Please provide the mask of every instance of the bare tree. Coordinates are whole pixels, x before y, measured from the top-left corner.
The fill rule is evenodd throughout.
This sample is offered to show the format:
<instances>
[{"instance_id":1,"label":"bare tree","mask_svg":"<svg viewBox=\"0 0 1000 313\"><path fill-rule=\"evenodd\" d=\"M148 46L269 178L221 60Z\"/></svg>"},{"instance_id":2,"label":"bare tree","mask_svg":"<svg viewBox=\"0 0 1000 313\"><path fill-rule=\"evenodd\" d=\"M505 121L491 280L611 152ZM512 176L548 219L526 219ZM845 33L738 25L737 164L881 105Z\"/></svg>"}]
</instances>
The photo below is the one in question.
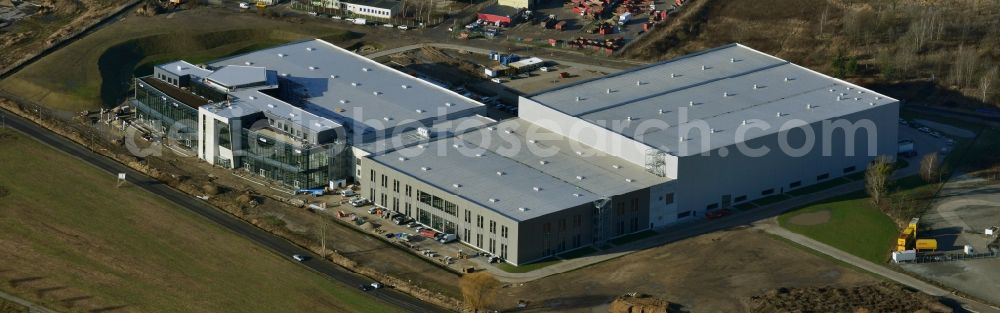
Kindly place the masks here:
<instances>
[{"instance_id":1,"label":"bare tree","mask_svg":"<svg viewBox=\"0 0 1000 313\"><path fill-rule=\"evenodd\" d=\"M988 71L981 76L980 79L979 89L980 89L982 96L981 100L985 103L989 100L989 90L991 89L993 81L996 77L999 71L997 67L993 67Z\"/></svg>"},{"instance_id":2,"label":"bare tree","mask_svg":"<svg viewBox=\"0 0 1000 313\"><path fill-rule=\"evenodd\" d=\"M892 175L895 170L895 166L890 158L886 156L879 156L870 163L865 173L866 191L871 198L871 201L874 206L879 207L883 199L887 197L890 189L893 183L892 179Z\"/></svg>"},{"instance_id":3,"label":"bare tree","mask_svg":"<svg viewBox=\"0 0 1000 313\"><path fill-rule=\"evenodd\" d=\"M923 180L927 182L932 183L939 181L941 175L940 160L939 156L937 152L933 152L924 156L921 160L920 167L920 174Z\"/></svg>"},{"instance_id":4,"label":"bare tree","mask_svg":"<svg viewBox=\"0 0 1000 313\"><path fill-rule=\"evenodd\" d=\"M489 273L484 271L466 274L462 277L459 283L465 304L468 308L474 312L486 309L493 304L495 299L497 290L500 286L500 282Z\"/></svg>"}]
</instances>

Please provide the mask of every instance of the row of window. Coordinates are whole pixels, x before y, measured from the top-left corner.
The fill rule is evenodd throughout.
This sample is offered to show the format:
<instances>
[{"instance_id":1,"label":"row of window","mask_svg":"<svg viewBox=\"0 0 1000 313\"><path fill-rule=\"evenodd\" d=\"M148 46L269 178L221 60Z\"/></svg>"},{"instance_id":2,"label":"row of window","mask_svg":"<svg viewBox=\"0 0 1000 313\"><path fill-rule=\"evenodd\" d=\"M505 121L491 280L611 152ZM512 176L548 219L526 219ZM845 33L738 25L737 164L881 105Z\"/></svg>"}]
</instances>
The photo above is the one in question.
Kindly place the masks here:
<instances>
[{"instance_id":1,"label":"row of window","mask_svg":"<svg viewBox=\"0 0 1000 313\"><path fill-rule=\"evenodd\" d=\"M822 181L830 178L830 174L829 173L823 173L816 176L816 181ZM856 166L850 166L842 169L842 174L848 174L856 171ZM761 191L761 196L766 196L771 195L775 193L775 188L770 188ZM802 181L796 181L789 184L789 189L794 189L802 186ZM738 196L734 199L734 203L742 202L747 200L747 195ZM706 209L709 210L715 209L719 207L718 203L707 204ZM672 194L670 194L670 195L672 199Z\"/></svg>"},{"instance_id":2,"label":"row of window","mask_svg":"<svg viewBox=\"0 0 1000 313\"><path fill-rule=\"evenodd\" d=\"M441 210L450 215L458 217L458 208L455 204L441 198L419 190L417 190L417 197L419 202L429 205L437 209Z\"/></svg>"}]
</instances>

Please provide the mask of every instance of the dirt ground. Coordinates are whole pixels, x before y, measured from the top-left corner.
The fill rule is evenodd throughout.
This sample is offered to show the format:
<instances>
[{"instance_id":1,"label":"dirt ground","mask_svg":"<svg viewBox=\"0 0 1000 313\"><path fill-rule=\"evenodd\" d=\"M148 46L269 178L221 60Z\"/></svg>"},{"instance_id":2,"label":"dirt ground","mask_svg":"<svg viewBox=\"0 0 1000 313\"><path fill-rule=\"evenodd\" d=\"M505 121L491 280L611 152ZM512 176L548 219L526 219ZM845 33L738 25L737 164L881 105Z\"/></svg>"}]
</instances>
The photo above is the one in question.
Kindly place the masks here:
<instances>
[{"instance_id":1,"label":"dirt ground","mask_svg":"<svg viewBox=\"0 0 1000 313\"><path fill-rule=\"evenodd\" d=\"M43 0L39 1L28 1L38 5L37 7L27 6L19 6L23 9L31 8L30 12L24 12L25 15L13 14L8 15L18 17L11 21L11 25L0 30L0 69L7 68L22 59L52 45L56 41L68 35L76 32L97 20L113 13L121 5L125 4L127 0L82 0L78 1L64 0ZM5 8L11 8L11 1L3 1Z\"/></svg>"},{"instance_id":2,"label":"dirt ground","mask_svg":"<svg viewBox=\"0 0 1000 313\"><path fill-rule=\"evenodd\" d=\"M638 292L666 300L686 311L697 312L734 312L747 311L747 299L773 289L829 286L834 287L849 287L878 282L874 277L842 266L829 260L807 252L753 229L740 229L707 234L639 252L581 269L502 289L500 295L502 307L509 308L522 299L530 302L528 310L532 312L547 312L551 311L574 312L586 311L607 312L610 301L616 296L629 292Z\"/></svg>"}]
</instances>

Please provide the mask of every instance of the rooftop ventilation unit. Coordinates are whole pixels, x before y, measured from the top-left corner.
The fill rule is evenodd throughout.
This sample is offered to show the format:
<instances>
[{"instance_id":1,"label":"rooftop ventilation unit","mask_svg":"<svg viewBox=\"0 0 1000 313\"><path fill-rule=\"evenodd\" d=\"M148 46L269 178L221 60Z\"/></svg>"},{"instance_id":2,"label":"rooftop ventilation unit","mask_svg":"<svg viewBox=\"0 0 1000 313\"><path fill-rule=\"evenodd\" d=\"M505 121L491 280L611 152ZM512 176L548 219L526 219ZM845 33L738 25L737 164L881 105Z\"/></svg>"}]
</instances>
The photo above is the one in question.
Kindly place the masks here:
<instances>
[{"instance_id":1,"label":"rooftop ventilation unit","mask_svg":"<svg viewBox=\"0 0 1000 313\"><path fill-rule=\"evenodd\" d=\"M703 65L701 66L701 70L706 70L707 68L707 66Z\"/></svg>"},{"instance_id":2,"label":"rooftop ventilation unit","mask_svg":"<svg viewBox=\"0 0 1000 313\"><path fill-rule=\"evenodd\" d=\"M320 123L315 123L313 124L317 127L321 127L324 126Z\"/></svg>"},{"instance_id":3,"label":"rooftop ventilation unit","mask_svg":"<svg viewBox=\"0 0 1000 313\"><path fill-rule=\"evenodd\" d=\"M456 143L457 144L453 144L452 147L458 149L456 148L461 148L462 146Z\"/></svg>"},{"instance_id":4,"label":"rooftop ventilation unit","mask_svg":"<svg viewBox=\"0 0 1000 313\"><path fill-rule=\"evenodd\" d=\"M790 78L788 77L784 77L784 81L787 82L791 81L790 80Z\"/></svg>"},{"instance_id":5,"label":"rooftop ventilation unit","mask_svg":"<svg viewBox=\"0 0 1000 313\"><path fill-rule=\"evenodd\" d=\"M583 153L582 151L577 151L575 152L577 155L581 155L582 157Z\"/></svg>"},{"instance_id":6,"label":"rooftop ventilation unit","mask_svg":"<svg viewBox=\"0 0 1000 313\"><path fill-rule=\"evenodd\" d=\"M714 128L710 128L710 133L712 134L716 133L716 129Z\"/></svg>"},{"instance_id":7,"label":"rooftop ventilation unit","mask_svg":"<svg viewBox=\"0 0 1000 313\"><path fill-rule=\"evenodd\" d=\"M431 169L428 167L421 167L420 169L423 171L428 171Z\"/></svg>"},{"instance_id":8,"label":"rooftop ventilation unit","mask_svg":"<svg viewBox=\"0 0 1000 313\"><path fill-rule=\"evenodd\" d=\"M871 106L874 106L876 104L873 102L869 102L870 107Z\"/></svg>"},{"instance_id":9,"label":"rooftop ventilation unit","mask_svg":"<svg viewBox=\"0 0 1000 313\"><path fill-rule=\"evenodd\" d=\"M626 120L631 121L633 120L633 117L632 116L628 116L627 115Z\"/></svg>"},{"instance_id":10,"label":"rooftop ventilation unit","mask_svg":"<svg viewBox=\"0 0 1000 313\"><path fill-rule=\"evenodd\" d=\"M689 105L688 103L689 106L694 106L695 102L694 104L694 101L689 101Z\"/></svg>"},{"instance_id":11,"label":"rooftop ventilation unit","mask_svg":"<svg viewBox=\"0 0 1000 313\"><path fill-rule=\"evenodd\" d=\"M290 75L287 73L281 73L280 75L283 77L287 77Z\"/></svg>"},{"instance_id":12,"label":"rooftop ventilation unit","mask_svg":"<svg viewBox=\"0 0 1000 313\"><path fill-rule=\"evenodd\" d=\"M407 159L404 157L399 157L398 160L402 162L402 161L406 161Z\"/></svg>"},{"instance_id":13,"label":"rooftop ventilation unit","mask_svg":"<svg viewBox=\"0 0 1000 313\"><path fill-rule=\"evenodd\" d=\"M454 104L450 102L446 102L443 104L447 107L451 107L455 105Z\"/></svg>"},{"instance_id":14,"label":"rooftop ventilation unit","mask_svg":"<svg viewBox=\"0 0 1000 313\"><path fill-rule=\"evenodd\" d=\"M731 95L727 92L723 92L723 97L728 97Z\"/></svg>"},{"instance_id":15,"label":"rooftop ventilation unit","mask_svg":"<svg viewBox=\"0 0 1000 313\"><path fill-rule=\"evenodd\" d=\"M636 81L636 86L641 86L643 84L642 81Z\"/></svg>"},{"instance_id":16,"label":"rooftop ventilation unit","mask_svg":"<svg viewBox=\"0 0 1000 313\"><path fill-rule=\"evenodd\" d=\"M517 209L521 212L525 212L529 209L524 207L520 207Z\"/></svg>"},{"instance_id":17,"label":"rooftop ventilation unit","mask_svg":"<svg viewBox=\"0 0 1000 313\"><path fill-rule=\"evenodd\" d=\"M736 61L736 59L734 58L730 58L730 62L733 63L737 62Z\"/></svg>"},{"instance_id":18,"label":"rooftop ventilation unit","mask_svg":"<svg viewBox=\"0 0 1000 313\"><path fill-rule=\"evenodd\" d=\"M425 112L424 110L420 109L416 109L416 111L415 109L416 113L420 113L421 114Z\"/></svg>"},{"instance_id":19,"label":"rooftop ventilation unit","mask_svg":"<svg viewBox=\"0 0 1000 313\"><path fill-rule=\"evenodd\" d=\"M351 85L354 87L358 87L360 84L356 82L352 82Z\"/></svg>"},{"instance_id":20,"label":"rooftop ventilation unit","mask_svg":"<svg viewBox=\"0 0 1000 313\"><path fill-rule=\"evenodd\" d=\"M575 96L575 101L579 102L580 101L582 100L581 97L577 96L576 98Z\"/></svg>"},{"instance_id":21,"label":"rooftop ventilation unit","mask_svg":"<svg viewBox=\"0 0 1000 313\"><path fill-rule=\"evenodd\" d=\"M363 67L362 70L363 72L367 72L371 71L371 69L366 67Z\"/></svg>"},{"instance_id":22,"label":"rooftop ventilation unit","mask_svg":"<svg viewBox=\"0 0 1000 313\"><path fill-rule=\"evenodd\" d=\"M811 110L813 108L811 104L807 104L806 107L807 110Z\"/></svg>"},{"instance_id":23,"label":"rooftop ventilation unit","mask_svg":"<svg viewBox=\"0 0 1000 313\"><path fill-rule=\"evenodd\" d=\"M842 101L842 100L841 96L837 96L836 99L836 101Z\"/></svg>"},{"instance_id":24,"label":"rooftop ventilation unit","mask_svg":"<svg viewBox=\"0 0 1000 313\"><path fill-rule=\"evenodd\" d=\"M781 112L777 112L776 115L776 117L782 117L782 113Z\"/></svg>"},{"instance_id":25,"label":"rooftop ventilation unit","mask_svg":"<svg viewBox=\"0 0 1000 313\"><path fill-rule=\"evenodd\" d=\"M393 119L390 117L383 117L383 120L386 121L390 121Z\"/></svg>"},{"instance_id":26,"label":"rooftop ventilation unit","mask_svg":"<svg viewBox=\"0 0 1000 313\"><path fill-rule=\"evenodd\" d=\"M256 98L257 97L250 95L252 96L248 96L249 99L251 100L255 100Z\"/></svg>"},{"instance_id":27,"label":"rooftop ventilation unit","mask_svg":"<svg viewBox=\"0 0 1000 313\"><path fill-rule=\"evenodd\" d=\"M582 176L576 176L575 178L578 180L582 180L585 178Z\"/></svg>"},{"instance_id":28,"label":"rooftop ventilation unit","mask_svg":"<svg viewBox=\"0 0 1000 313\"><path fill-rule=\"evenodd\" d=\"M745 120L742 120L741 125L747 125L747 120L743 119Z\"/></svg>"},{"instance_id":29,"label":"rooftop ventilation unit","mask_svg":"<svg viewBox=\"0 0 1000 313\"><path fill-rule=\"evenodd\" d=\"M676 76L676 74L675 73L671 73L670 76L671 78L675 78Z\"/></svg>"},{"instance_id":30,"label":"rooftop ventilation unit","mask_svg":"<svg viewBox=\"0 0 1000 313\"><path fill-rule=\"evenodd\" d=\"M313 51L316 49L312 47L307 47L306 50L309 51Z\"/></svg>"},{"instance_id":31,"label":"rooftop ventilation unit","mask_svg":"<svg viewBox=\"0 0 1000 313\"><path fill-rule=\"evenodd\" d=\"M582 195L578 193L576 193L571 194L575 197L579 197Z\"/></svg>"},{"instance_id":32,"label":"rooftop ventilation unit","mask_svg":"<svg viewBox=\"0 0 1000 313\"><path fill-rule=\"evenodd\" d=\"M630 178L626 178L625 181L630 183L634 182L634 180Z\"/></svg>"},{"instance_id":33,"label":"rooftop ventilation unit","mask_svg":"<svg viewBox=\"0 0 1000 313\"><path fill-rule=\"evenodd\" d=\"M663 109L659 109L658 112L658 114L664 114L664 110Z\"/></svg>"},{"instance_id":34,"label":"rooftop ventilation unit","mask_svg":"<svg viewBox=\"0 0 1000 313\"><path fill-rule=\"evenodd\" d=\"M342 104L344 104L348 103L348 100L344 99L342 99L338 101Z\"/></svg>"},{"instance_id":35,"label":"rooftop ventilation unit","mask_svg":"<svg viewBox=\"0 0 1000 313\"><path fill-rule=\"evenodd\" d=\"M541 161L540 159L539 164L544 165L548 163L548 161L542 160Z\"/></svg>"},{"instance_id":36,"label":"rooftop ventilation unit","mask_svg":"<svg viewBox=\"0 0 1000 313\"><path fill-rule=\"evenodd\" d=\"M282 53L278 53L277 56L282 58L286 56L286 54Z\"/></svg>"},{"instance_id":37,"label":"rooftop ventilation unit","mask_svg":"<svg viewBox=\"0 0 1000 313\"><path fill-rule=\"evenodd\" d=\"M275 105L273 104L269 104L271 103L267 104L268 109L269 108L273 108L271 109L275 108Z\"/></svg>"},{"instance_id":38,"label":"rooftop ventilation unit","mask_svg":"<svg viewBox=\"0 0 1000 313\"><path fill-rule=\"evenodd\" d=\"M249 66L253 64L253 63L249 61L247 61L243 63L247 66Z\"/></svg>"},{"instance_id":39,"label":"rooftop ventilation unit","mask_svg":"<svg viewBox=\"0 0 1000 313\"><path fill-rule=\"evenodd\" d=\"M332 74L331 73L330 78L333 79L338 78L338 75Z\"/></svg>"},{"instance_id":40,"label":"rooftop ventilation unit","mask_svg":"<svg viewBox=\"0 0 1000 313\"><path fill-rule=\"evenodd\" d=\"M612 91L609 87L606 91L607 94L611 94L612 92Z\"/></svg>"},{"instance_id":41,"label":"rooftop ventilation unit","mask_svg":"<svg viewBox=\"0 0 1000 313\"><path fill-rule=\"evenodd\" d=\"M377 96L383 94L379 91L373 91L373 95Z\"/></svg>"},{"instance_id":42,"label":"rooftop ventilation unit","mask_svg":"<svg viewBox=\"0 0 1000 313\"><path fill-rule=\"evenodd\" d=\"M755 90L759 89L759 85L757 84L753 84L753 89Z\"/></svg>"},{"instance_id":43,"label":"rooftop ventilation unit","mask_svg":"<svg viewBox=\"0 0 1000 313\"><path fill-rule=\"evenodd\" d=\"M499 176L503 176L505 173L501 171L497 171L496 174Z\"/></svg>"},{"instance_id":44,"label":"rooftop ventilation unit","mask_svg":"<svg viewBox=\"0 0 1000 313\"><path fill-rule=\"evenodd\" d=\"M401 85L401 88L406 89L411 88L409 87L411 86L407 85L403 84L405 85Z\"/></svg>"},{"instance_id":45,"label":"rooftop ventilation unit","mask_svg":"<svg viewBox=\"0 0 1000 313\"><path fill-rule=\"evenodd\" d=\"M679 136L678 139L679 142L681 142L685 141L685 138L683 136Z\"/></svg>"},{"instance_id":46,"label":"rooftop ventilation unit","mask_svg":"<svg viewBox=\"0 0 1000 313\"><path fill-rule=\"evenodd\" d=\"M488 201L492 203L495 203L499 201L498 199L494 198L489 198Z\"/></svg>"},{"instance_id":47,"label":"rooftop ventilation unit","mask_svg":"<svg viewBox=\"0 0 1000 313\"><path fill-rule=\"evenodd\" d=\"M506 134L513 134L513 130L508 129L504 131Z\"/></svg>"},{"instance_id":48,"label":"rooftop ventilation unit","mask_svg":"<svg viewBox=\"0 0 1000 313\"><path fill-rule=\"evenodd\" d=\"M452 186L455 188L459 188L462 186L459 184L453 184Z\"/></svg>"},{"instance_id":49,"label":"rooftop ventilation unit","mask_svg":"<svg viewBox=\"0 0 1000 313\"><path fill-rule=\"evenodd\" d=\"M483 154L479 153L475 154L475 157L483 157Z\"/></svg>"},{"instance_id":50,"label":"rooftop ventilation unit","mask_svg":"<svg viewBox=\"0 0 1000 313\"><path fill-rule=\"evenodd\" d=\"M428 128L424 127L418 127L416 130L418 135L423 137L428 138L432 137L432 133Z\"/></svg>"},{"instance_id":51,"label":"rooftop ventilation unit","mask_svg":"<svg viewBox=\"0 0 1000 313\"><path fill-rule=\"evenodd\" d=\"M876 100L880 100L880 97L877 96L873 99Z\"/></svg>"},{"instance_id":52,"label":"rooftop ventilation unit","mask_svg":"<svg viewBox=\"0 0 1000 313\"><path fill-rule=\"evenodd\" d=\"M620 169L621 167L621 166L617 164L613 164L612 167L615 169Z\"/></svg>"},{"instance_id":53,"label":"rooftop ventilation unit","mask_svg":"<svg viewBox=\"0 0 1000 313\"><path fill-rule=\"evenodd\" d=\"M496 130L494 129L496 128L491 126L486 128L488 129L486 130L492 131Z\"/></svg>"},{"instance_id":54,"label":"rooftop ventilation unit","mask_svg":"<svg viewBox=\"0 0 1000 313\"><path fill-rule=\"evenodd\" d=\"M834 89L831 88L827 90L830 92L834 92Z\"/></svg>"},{"instance_id":55,"label":"rooftop ventilation unit","mask_svg":"<svg viewBox=\"0 0 1000 313\"><path fill-rule=\"evenodd\" d=\"M292 117L296 117L296 114L294 113L289 113L289 116Z\"/></svg>"},{"instance_id":56,"label":"rooftop ventilation unit","mask_svg":"<svg viewBox=\"0 0 1000 313\"><path fill-rule=\"evenodd\" d=\"M531 139L529 139L528 142L533 144L537 143L537 140Z\"/></svg>"},{"instance_id":57,"label":"rooftop ventilation unit","mask_svg":"<svg viewBox=\"0 0 1000 313\"><path fill-rule=\"evenodd\" d=\"M311 70L315 70L318 68L314 66L309 66L308 69Z\"/></svg>"},{"instance_id":58,"label":"rooftop ventilation unit","mask_svg":"<svg viewBox=\"0 0 1000 313\"><path fill-rule=\"evenodd\" d=\"M419 144L416 146L420 149L424 149L425 147L425 145L423 144Z\"/></svg>"},{"instance_id":59,"label":"rooftop ventilation unit","mask_svg":"<svg viewBox=\"0 0 1000 313\"><path fill-rule=\"evenodd\" d=\"M536 192L542 191L541 190L541 188L536 186L532 187L532 190Z\"/></svg>"}]
</instances>

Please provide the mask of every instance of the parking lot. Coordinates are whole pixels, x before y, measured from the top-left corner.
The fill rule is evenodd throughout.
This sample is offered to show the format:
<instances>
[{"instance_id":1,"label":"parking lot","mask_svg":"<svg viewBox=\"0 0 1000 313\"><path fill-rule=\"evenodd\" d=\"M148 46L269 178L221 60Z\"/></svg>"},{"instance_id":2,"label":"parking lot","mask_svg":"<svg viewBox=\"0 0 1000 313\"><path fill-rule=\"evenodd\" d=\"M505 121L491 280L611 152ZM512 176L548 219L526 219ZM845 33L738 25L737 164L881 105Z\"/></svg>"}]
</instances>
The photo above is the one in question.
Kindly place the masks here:
<instances>
[{"instance_id":1,"label":"parking lot","mask_svg":"<svg viewBox=\"0 0 1000 313\"><path fill-rule=\"evenodd\" d=\"M490 262L489 256L482 254L477 250L458 241L453 235L449 238L450 242L442 243L439 237L434 239L432 233L438 233L408 218L393 218L402 215L396 212L373 205L367 201L360 203L351 203L352 196L346 196L337 194L314 197L309 196L309 200L326 202L328 209L319 211L336 218L364 232L370 233L396 245L403 247L413 253L433 262L457 271L463 271L470 267L475 267L481 269L484 264ZM426 229L422 236L421 229Z\"/></svg>"},{"instance_id":2,"label":"parking lot","mask_svg":"<svg viewBox=\"0 0 1000 313\"><path fill-rule=\"evenodd\" d=\"M574 7L578 4L568 1L542 2L532 11L528 19L523 19L511 27L502 28L490 27L484 27L477 29L487 38L525 43L533 43L550 44L550 39L554 39L556 47L568 47L566 43L580 37L589 39L622 38L624 43L634 39L645 32L643 24L650 20L651 12L655 10L673 10L673 1L652 0L651 1L633 4L635 13L630 13L624 22L620 16L624 14L614 10L624 4L609 8L607 13L598 18L574 12ZM495 35L485 36L495 30ZM650 3L654 9L650 10ZM600 31L603 25L604 31Z\"/></svg>"}]
</instances>

